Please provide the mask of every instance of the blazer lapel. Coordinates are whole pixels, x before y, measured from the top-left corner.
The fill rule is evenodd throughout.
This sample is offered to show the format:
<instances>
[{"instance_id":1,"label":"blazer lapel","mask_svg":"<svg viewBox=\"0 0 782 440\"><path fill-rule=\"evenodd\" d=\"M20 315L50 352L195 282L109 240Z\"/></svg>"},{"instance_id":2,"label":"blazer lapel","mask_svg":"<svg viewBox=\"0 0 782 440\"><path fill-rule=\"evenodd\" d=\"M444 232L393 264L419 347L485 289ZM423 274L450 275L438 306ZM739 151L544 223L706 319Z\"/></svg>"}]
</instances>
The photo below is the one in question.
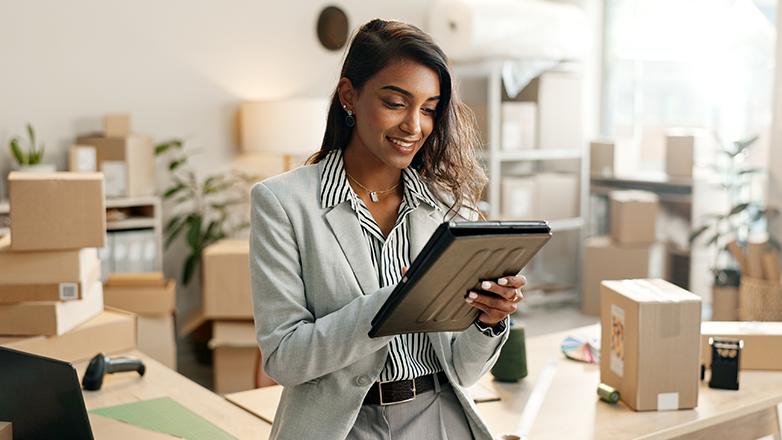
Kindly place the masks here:
<instances>
[{"instance_id":1,"label":"blazer lapel","mask_svg":"<svg viewBox=\"0 0 782 440\"><path fill-rule=\"evenodd\" d=\"M347 259L364 294L370 294L379 289L379 283L375 276L375 272L371 262L371 256L367 247L363 240L363 234L355 213L346 201L337 205L324 216L329 224L344 254Z\"/></svg>"}]
</instances>

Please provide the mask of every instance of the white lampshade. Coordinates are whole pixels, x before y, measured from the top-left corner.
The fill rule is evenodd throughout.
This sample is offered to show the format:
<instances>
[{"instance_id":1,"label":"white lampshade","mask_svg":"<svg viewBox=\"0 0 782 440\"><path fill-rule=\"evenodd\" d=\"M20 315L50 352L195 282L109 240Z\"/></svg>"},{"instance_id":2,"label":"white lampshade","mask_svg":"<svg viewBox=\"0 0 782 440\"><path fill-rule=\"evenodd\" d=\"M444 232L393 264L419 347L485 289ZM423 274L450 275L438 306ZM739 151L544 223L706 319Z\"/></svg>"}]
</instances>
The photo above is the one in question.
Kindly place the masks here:
<instances>
[{"instance_id":1,"label":"white lampshade","mask_svg":"<svg viewBox=\"0 0 782 440\"><path fill-rule=\"evenodd\" d=\"M304 155L313 153L320 149L325 129L328 101L321 99L291 99L287 100L258 102L246 102L242 104L240 114L240 125L241 145L243 152L268 153L289 156Z\"/></svg>"}]
</instances>

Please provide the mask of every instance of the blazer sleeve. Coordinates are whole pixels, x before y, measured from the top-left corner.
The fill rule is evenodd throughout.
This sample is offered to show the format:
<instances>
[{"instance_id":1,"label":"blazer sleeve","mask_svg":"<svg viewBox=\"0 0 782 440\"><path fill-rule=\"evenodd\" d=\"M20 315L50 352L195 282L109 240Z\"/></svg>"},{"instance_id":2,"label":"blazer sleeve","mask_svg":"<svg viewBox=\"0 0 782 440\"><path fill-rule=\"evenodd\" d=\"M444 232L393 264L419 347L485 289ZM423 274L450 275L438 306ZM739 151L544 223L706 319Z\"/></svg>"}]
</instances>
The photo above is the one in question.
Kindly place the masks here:
<instances>
[{"instance_id":1,"label":"blazer sleeve","mask_svg":"<svg viewBox=\"0 0 782 440\"><path fill-rule=\"evenodd\" d=\"M262 353L264 371L281 385L291 386L303 383L344 368L386 347L391 337L369 338L367 334L371 327L371 320L390 294L394 287L388 287L367 295L359 295L342 307L324 316L316 317L307 307L301 262L294 227L277 196L262 182L255 185L251 192L250 272L257 340ZM324 251L323 258L331 258Z\"/></svg>"}]
</instances>

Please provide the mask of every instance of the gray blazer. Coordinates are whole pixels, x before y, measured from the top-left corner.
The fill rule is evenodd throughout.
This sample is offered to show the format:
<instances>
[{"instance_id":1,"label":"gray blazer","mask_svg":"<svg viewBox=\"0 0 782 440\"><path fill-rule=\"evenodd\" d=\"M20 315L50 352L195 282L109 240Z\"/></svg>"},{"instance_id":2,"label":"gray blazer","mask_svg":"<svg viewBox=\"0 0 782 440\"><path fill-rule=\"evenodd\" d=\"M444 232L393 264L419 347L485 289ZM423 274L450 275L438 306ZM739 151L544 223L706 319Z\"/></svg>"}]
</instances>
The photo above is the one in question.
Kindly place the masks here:
<instances>
[{"instance_id":1,"label":"gray blazer","mask_svg":"<svg viewBox=\"0 0 782 440\"><path fill-rule=\"evenodd\" d=\"M322 210L320 201L321 164L305 166L256 184L251 191L251 210L250 267L255 324L265 372L284 387L271 435L272 439L344 439L353 425L369 387L377 380L387 358L389 337L372 339L367 336L372 318L391 293L393 286L380 289L356 214L347 202ZM486 374L494 363L507 336L489 338L473 326L462 332L429 334L435 352L463 406L475 438L490 440L492 436L465 389ZM410 214L411 259L417 255L440 223L447 208L439 211L423 203Z\"/></svg>"}]
</instances>

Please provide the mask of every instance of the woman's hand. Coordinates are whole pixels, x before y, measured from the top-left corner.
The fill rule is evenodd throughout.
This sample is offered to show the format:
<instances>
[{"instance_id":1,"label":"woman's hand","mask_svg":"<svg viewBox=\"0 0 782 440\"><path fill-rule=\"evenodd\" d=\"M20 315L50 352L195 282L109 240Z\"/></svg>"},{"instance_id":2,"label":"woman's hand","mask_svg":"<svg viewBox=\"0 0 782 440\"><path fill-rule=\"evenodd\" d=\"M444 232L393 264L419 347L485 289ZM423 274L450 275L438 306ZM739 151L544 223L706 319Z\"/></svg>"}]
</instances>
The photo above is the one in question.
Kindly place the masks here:
<instances>
[{"instance_id":1,"label":"woman's hand","mask_svg":"<svg viewBox=\"0 0 782 440\"><path fill-rule=\"evenodd\" d=\"M483 281L481 288L484 292L490 292L497 295L488 295L482 292L470 291L465 299L467 303L483 311L478 318L483 324L490 326L494 326L510 314L516 311L517 305L523 298L521 289L526 283L526 278L522 275L500 277L497 282Z\"/></svg>"}]
</instances>

